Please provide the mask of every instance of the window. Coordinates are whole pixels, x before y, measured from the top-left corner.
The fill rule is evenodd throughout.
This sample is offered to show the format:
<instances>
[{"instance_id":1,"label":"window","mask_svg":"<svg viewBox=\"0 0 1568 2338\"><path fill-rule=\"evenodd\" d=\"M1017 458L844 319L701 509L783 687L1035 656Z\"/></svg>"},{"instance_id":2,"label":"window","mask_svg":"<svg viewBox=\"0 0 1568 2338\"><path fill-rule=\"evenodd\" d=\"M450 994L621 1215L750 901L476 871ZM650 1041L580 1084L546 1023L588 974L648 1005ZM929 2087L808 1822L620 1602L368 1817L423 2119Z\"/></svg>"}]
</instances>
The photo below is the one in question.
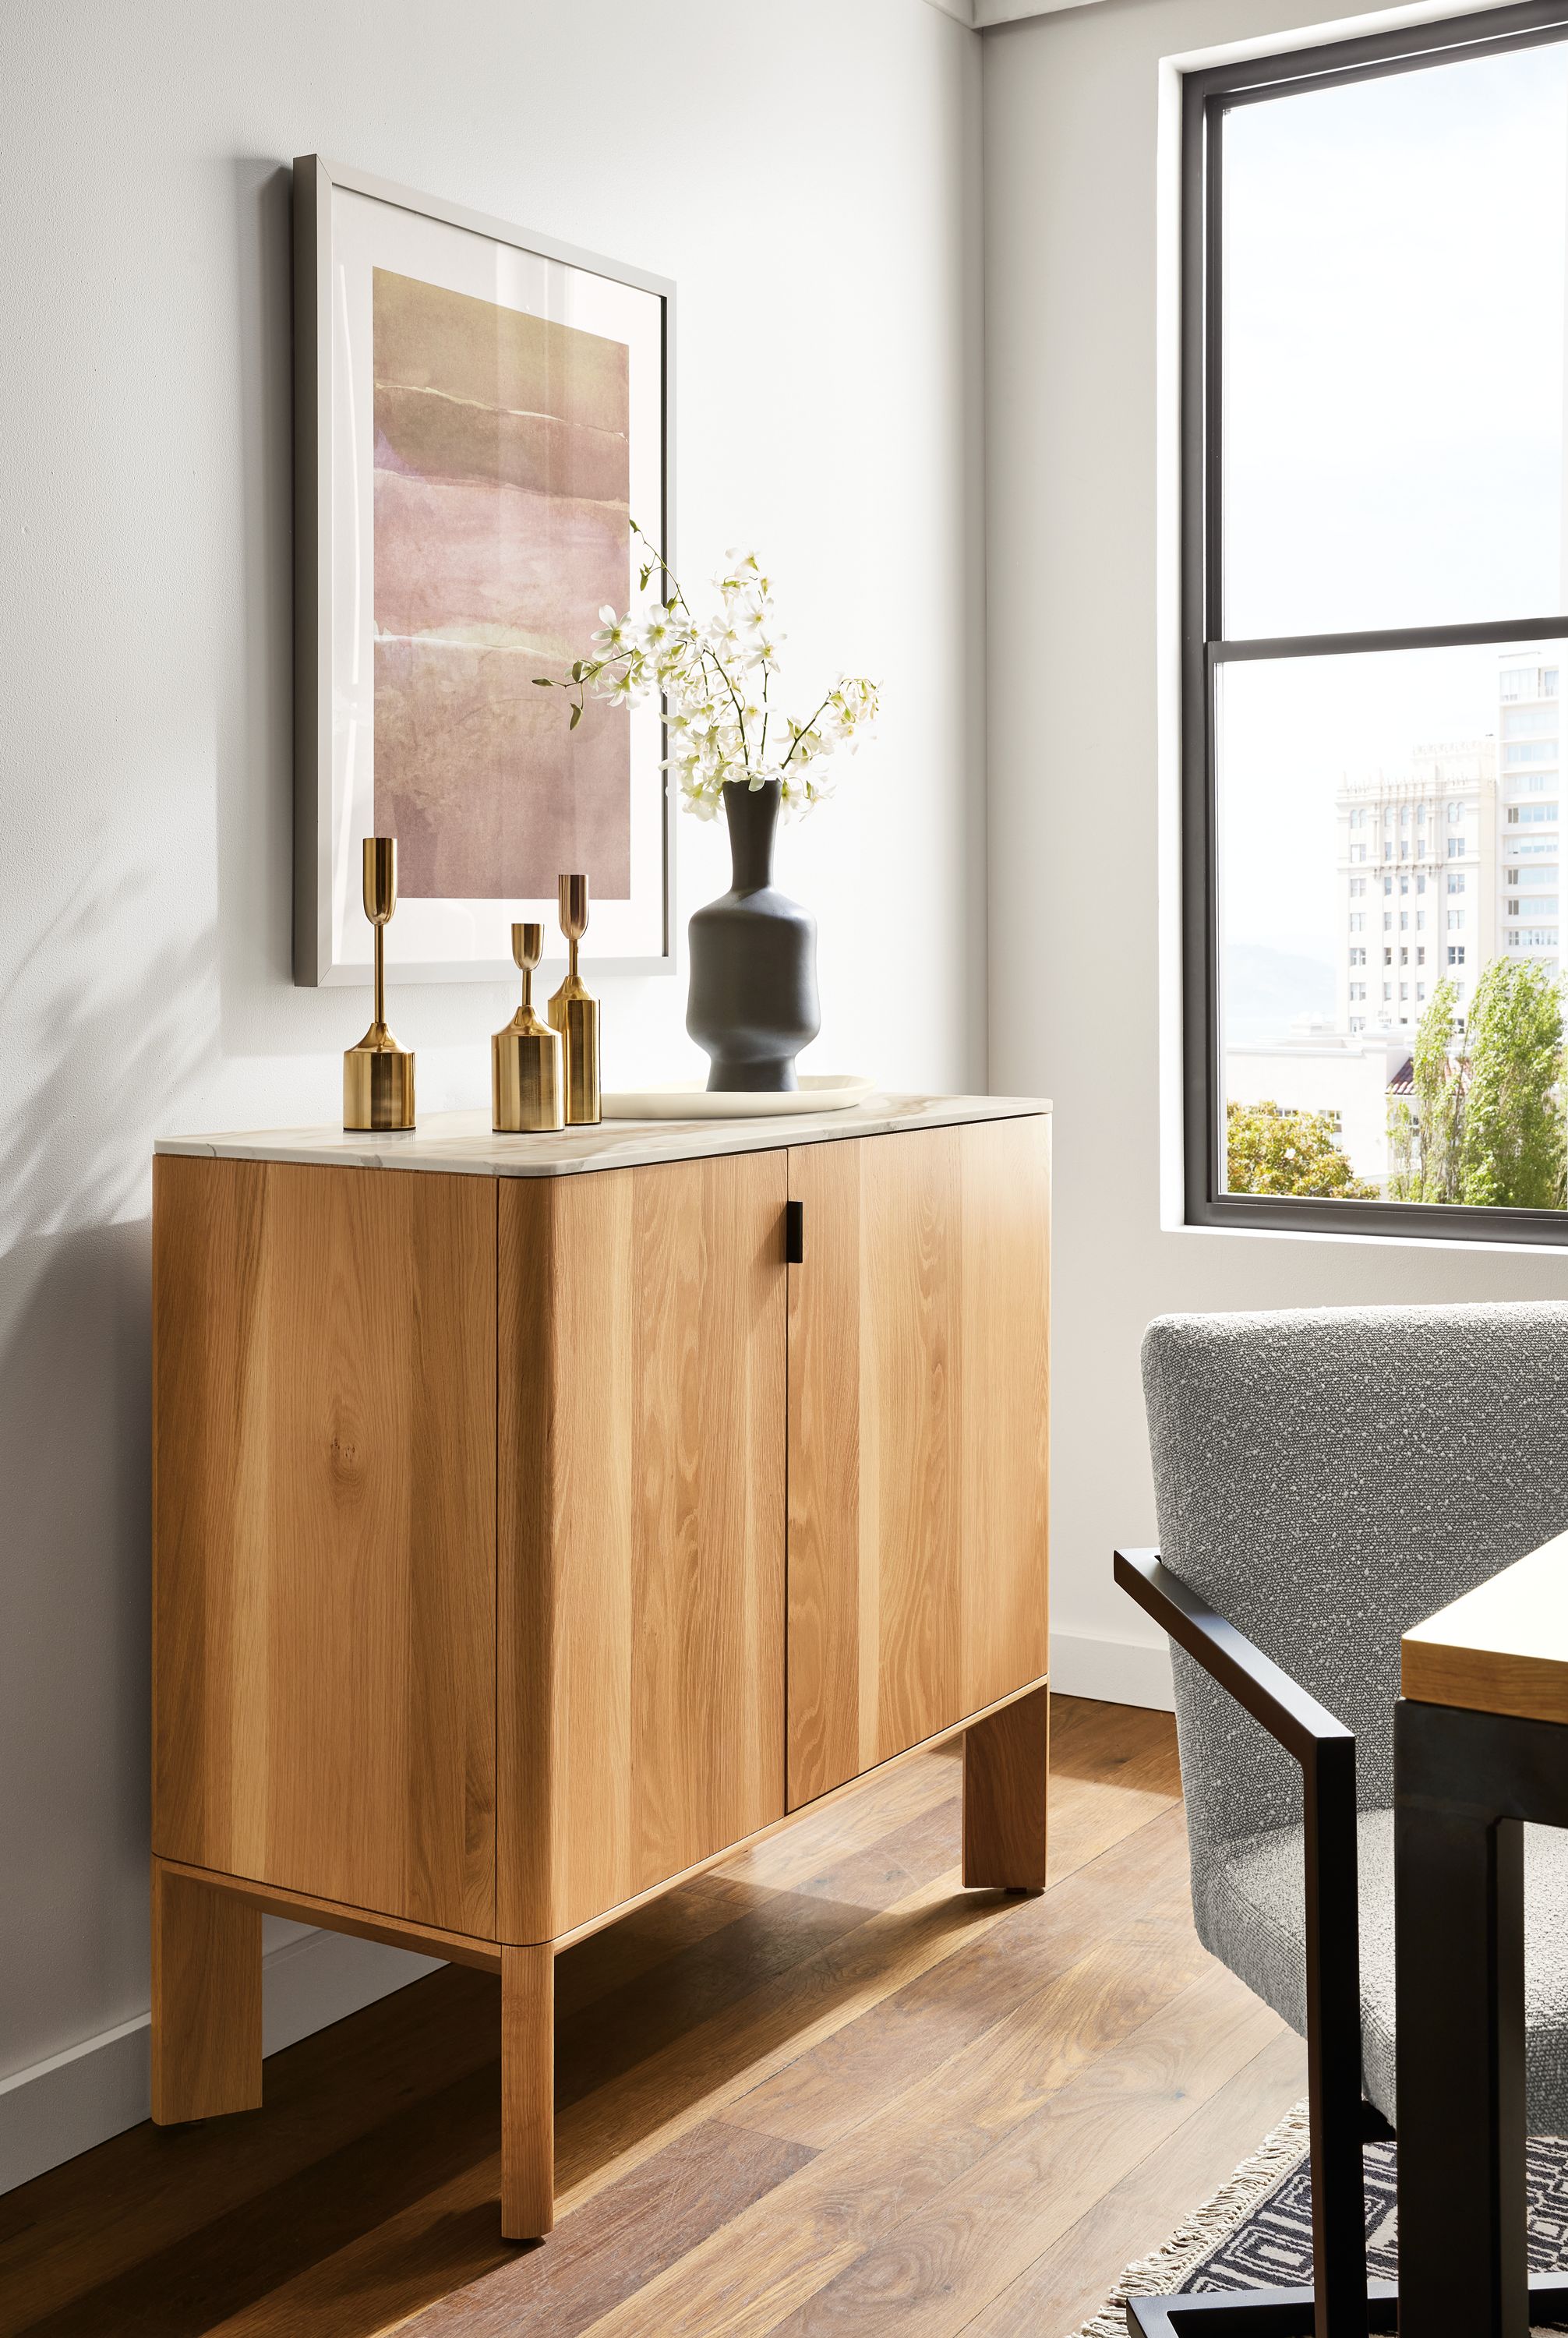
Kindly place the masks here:
<instances>
[{"instance_id":1,"label":"window","mask_svg":"<svg viewBox=\"0 0 1568 2338\"><path fill-rule=\"evenodd\" d=\"M1352 948L1348 950L1348 963L1354 967L1366 965L1366 952L1365 948Z\"/></svg>"},{"instance_id":2,"label":"window","mask_svg":"<svg viewBox=\"0 0 1568 2338\"><path fill-rule=\"evenodd\" d=\"M1367 986L1364 981L1351 983L1348 987L1348 994L1351 1000L1364 1001L1367 995Z\"/></svg>"},{"instance_id":3,"label":"window","mask_svg":"<svg viewBox=\"0 0 1568 2338\"><path fill-rule=\"evenodd\" d=\"M1187 1211L1193 1223L1568 1239L1554 1194L1509 1192L1505 1162L1485 1209L1431 1195L1361 1102L1367 1059L1345 1052L1343 1093L1326 1084L1321 1108L1340 1110L1352 1171L1379 1199L1229 1191L1225 1118L1230 1054L1285 1042L1301 1017L1355 1006L1340 951L1365 987L1355 887L1382 877L1382 1029L1412 1030L1430 1009L1439 959L1468 1003L1494 955L1555 948L1556 835L1568 728L1560 723L1560 643L1568 640L1561 496L1565 446L1563 216L1550 191L1568 182L1568 0L1538 0L1487 22L1457 17L1206 68L1184 75L1181 318L1184 973ZM1424 876L1411 863L1441 870L1446 915L1427 967ZM1482 885L1476 957L1468 957L1468 861ZM1524 883L1525 841L1546 846L1541 888ZM1505 843L1513 881L1493 886Z\"/></svg>"},{"instance_id":4,"label":"window","mask_svg":"<svg viewBox=\"0 0 1568 2338\"><path fill-rule=\"evenodd\" d=\"M1503 717L1503 736L1505 741L1525 738L1557 737L1560 726L1560 713L1555 705L1505 708Z\"/></svg>"},{"instance_id":5,"label":"window","mask_svg":"<svg viewBox=\"0 0 1568 2338\"><path fill-rule=\"evenodd\" d=\"M1348 919L1348 929L1353 932L1358 932L1364 930L1366 922L1365 913L1352 913Z\"/></svg>"},{"instance_id":6,"label":"window","mask_svg":"<svg viewBox=\"0 0 1568 2338\"><path fill-rule=\"evenodd\" d=\"M1365 898L1367 883L1366 878L1355 878L1349 880L1349 893L1352 898Z\"/></svg>"},{"instance_id":7,"label":"window","mask_svg":"<svg viewBox=\"0 0 1568 2338\"><path fill-rule=\"evenodd\" d=\"M1500 696L1504 702L1524 698L1555 698L1558 687L1558 670L1554 667L1541 668L1534 665L1513 667L1505 661L1500 682Z\"/></svg>"}]
</instances>

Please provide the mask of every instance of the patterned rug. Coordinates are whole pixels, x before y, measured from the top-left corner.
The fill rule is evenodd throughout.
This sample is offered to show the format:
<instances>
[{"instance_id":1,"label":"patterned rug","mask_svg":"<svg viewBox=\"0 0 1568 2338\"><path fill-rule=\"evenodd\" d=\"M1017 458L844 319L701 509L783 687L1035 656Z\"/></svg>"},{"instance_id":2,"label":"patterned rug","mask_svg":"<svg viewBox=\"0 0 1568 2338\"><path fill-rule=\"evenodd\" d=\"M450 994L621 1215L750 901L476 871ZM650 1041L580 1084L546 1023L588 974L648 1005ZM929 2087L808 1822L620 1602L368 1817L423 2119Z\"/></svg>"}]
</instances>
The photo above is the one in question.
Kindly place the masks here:
<instances>
[{"instance_id":1,"label":"patterned rug","mask_svg":"<svg viewBox=\"0 0 1568 2338\"><path fill-rule=\"evenodd\" d=\"M1126 2296L1306 2286L1313 2278L1307 2105L1301 2102L1216 2195L1153 2254L1129 2267L1104 2307L1077 2333L1077 2338L1126 2338ZM1568 2140L1536 2137L1526 2146L1530 2270L1539 2274L1568 2265ZM1364 2145L1368 2272L1373 2278L1396 2279L1396 2145L1391 2141Z\"/></svg>"}]
</instances>

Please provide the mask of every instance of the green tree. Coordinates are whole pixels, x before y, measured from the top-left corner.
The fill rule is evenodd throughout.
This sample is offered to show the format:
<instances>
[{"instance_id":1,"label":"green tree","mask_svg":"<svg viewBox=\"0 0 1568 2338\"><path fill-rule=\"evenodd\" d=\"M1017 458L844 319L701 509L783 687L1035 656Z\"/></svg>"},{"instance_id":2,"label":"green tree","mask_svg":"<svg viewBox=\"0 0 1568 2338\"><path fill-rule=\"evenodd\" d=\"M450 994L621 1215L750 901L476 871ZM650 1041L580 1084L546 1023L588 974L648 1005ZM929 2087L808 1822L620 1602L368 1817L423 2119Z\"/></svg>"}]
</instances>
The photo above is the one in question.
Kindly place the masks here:
<instances>
[{"instance_id":1,"label":"green tree","mask_svg":"<svg viewBox=\"0 0 1568 2338\"><path fill-rule=\"evenodd\" d=\"M1227 1105L1228 1188L1229 1192L1341 1198L1377 1198L1377 1186L1357 1178L1351 1163L1338 1145L1333 1115L1286 1109L1270 1100L1245 1106L1232 1102Z\"/></svg>"},{"instance_id":2,"label":"green tree","mask_svg":"<svg viewBox=\"0 0 1568 2338\"><path fill-rule=\"evenodd\" d=\"M1461 1199L1462 1161L1465 1111L1466 1065L1453 1053L1457 987L1447 978L1439 981L1418 1027L1412 1060L1414 1106L1398 1098L1389 1115L1389 1199L1451 1203Z\"/></svg>"},{"instance_id":3,"label":"green tree","mask_svg":"<svg viewBox=\"0 0 1568 2338\"><path fill-rule=\"evenodd\" d=\"M1470 1070L1465 1104L1460 1164L1460 1198L1466 1203L1549 1209L1564 1205L1564 1135L1561 1087L1563 1062L1563 998L1557 981L1536 963L1499 958L1487 965L1477 984L1469 1025Z\"/></svg>"}]
</instances>

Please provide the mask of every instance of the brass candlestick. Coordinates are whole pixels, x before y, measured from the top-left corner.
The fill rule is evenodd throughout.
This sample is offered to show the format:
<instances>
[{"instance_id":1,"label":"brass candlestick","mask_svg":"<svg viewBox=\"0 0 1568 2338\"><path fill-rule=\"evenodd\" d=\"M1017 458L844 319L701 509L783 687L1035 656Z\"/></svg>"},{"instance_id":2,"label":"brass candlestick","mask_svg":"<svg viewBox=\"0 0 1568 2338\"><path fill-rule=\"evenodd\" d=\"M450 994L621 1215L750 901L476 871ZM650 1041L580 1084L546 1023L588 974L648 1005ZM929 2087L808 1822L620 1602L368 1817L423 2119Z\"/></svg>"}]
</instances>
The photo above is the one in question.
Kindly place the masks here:
<instances>
[{"instance_id":1,"label":"brass candlestick","mask_svg":"<svg viewBox=\"0 0 1568 2338\"><path fill-rule=\"evenodd\" d=\"M589 995L578 974L578 948L588 923L588 878L577 873L558 878L559 919L570 950L567 977L548 1003L548 1021L563 1036L565 1123L569 1125L595 1125L601 1120L598 1002Z\"/></svg>"},{"instance_id":2,"label":"brass candlestick","mask_svg":"<svg viewBox=\"0 0 1568 2338\"><path fill-rule=\"evenodd\" d=\"M521 1005L509 1025L492 1037L493 1128L506 1133L560 1130L564 1125L563 1045L559 1034L538 1017L532 1004L532 976L543 955L543 927L537 923L512 924L513 955L523 978Z\"/></svg>"},{"instance_id":3,"label":"brass candlestick","mask_svg":"<svg viewBox=\"0 0 1568 2338\"><path fill-rule=\"evenodd\" d=\"M389 1131L412 1129L415 1125L415 1055L399 1047L385 1020L385 928L397 906L396 840L388 837L367 837L363 842L363 897L365 911L374 928L374 1016L366 1036L344 1056L344 1128L349 1131Z\"/></svg>"}]
</instances>

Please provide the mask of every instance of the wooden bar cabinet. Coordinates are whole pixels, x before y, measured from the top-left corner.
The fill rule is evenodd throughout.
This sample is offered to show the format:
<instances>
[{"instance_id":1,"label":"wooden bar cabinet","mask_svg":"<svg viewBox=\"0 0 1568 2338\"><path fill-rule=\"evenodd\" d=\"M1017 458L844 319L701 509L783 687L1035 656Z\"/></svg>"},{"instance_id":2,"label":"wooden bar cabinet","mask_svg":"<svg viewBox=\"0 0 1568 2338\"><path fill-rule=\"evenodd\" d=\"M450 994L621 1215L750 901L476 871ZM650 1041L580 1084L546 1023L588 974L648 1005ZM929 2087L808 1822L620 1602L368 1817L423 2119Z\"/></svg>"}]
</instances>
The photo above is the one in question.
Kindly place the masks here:
<instances>
[{"instance_id":1,"label":"wooden bar cabinet","mask_svg":"<svg viewBox=\"0 0 1568 2338\"><path fill-rule=\"evenodd\" d=\"M161 1143L154 1178L153 2118L176 2123L261 2103L261 1915L269 1911L498 1971L502 1981L503 2232L519 2239L548 2232L553 2216L553 1958L564 1948L894 1758L965 1732L964 1882L975 1888L1040 1889L1045 1862L1048 1107L1019 1099L883 1098L848 1112L768 1121L611 1125L550 1137L494 1137L478 1115L438 1115L404 1137L303 1131Z\"/></svg>"}]
</instances>

